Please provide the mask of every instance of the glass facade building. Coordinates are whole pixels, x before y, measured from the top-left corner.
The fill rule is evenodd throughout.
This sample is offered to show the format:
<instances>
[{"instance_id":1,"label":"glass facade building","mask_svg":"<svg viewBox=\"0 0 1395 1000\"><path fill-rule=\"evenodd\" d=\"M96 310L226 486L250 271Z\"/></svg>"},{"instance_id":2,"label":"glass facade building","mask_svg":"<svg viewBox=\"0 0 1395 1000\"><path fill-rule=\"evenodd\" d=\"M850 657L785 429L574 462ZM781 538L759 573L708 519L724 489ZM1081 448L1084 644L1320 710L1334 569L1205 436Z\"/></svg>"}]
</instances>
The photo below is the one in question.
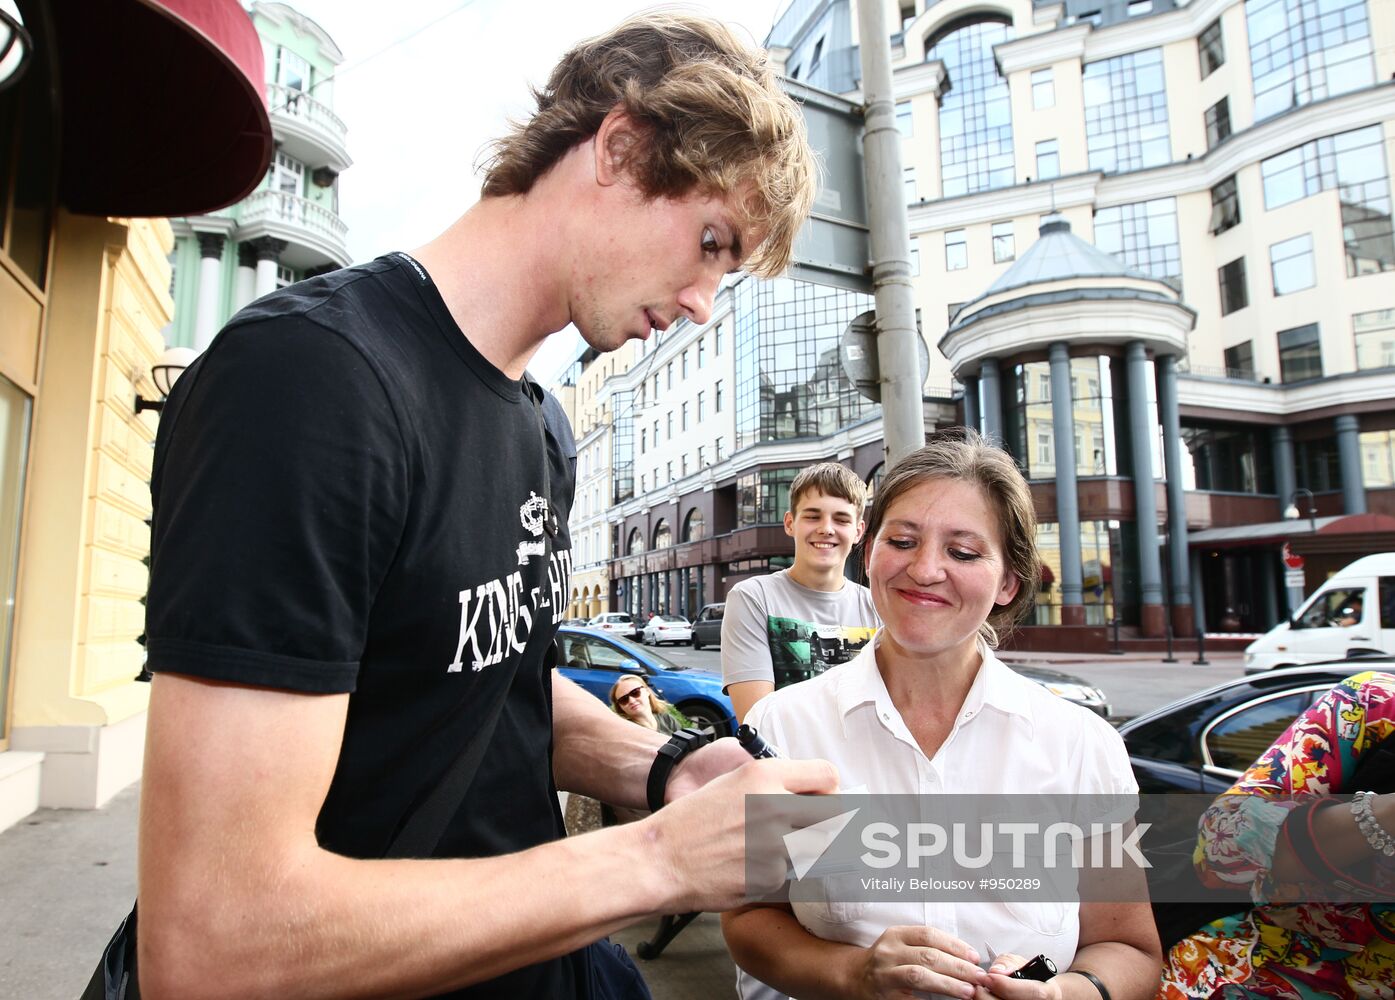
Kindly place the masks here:
<instances>
[{"instance_id":1,"label":"glass facade building","mask_svg":"<svg viewBox=\"0 0 1395 1000\"><path fill-rule=\"evenodd\" d=\"M1112 173L1134 170L1165 164L1171 160L1171 142L1168 124L1166 90L1161 49L1150 49L1087 64L1083 71L1085 118L1089 169Z\"/></svg>"},{"instance_id":2,"label":"glass facade building","mask_svg":"<svg viewBox=\"0 0 1395 1000\"><path fill-rule=\"evenodd\" d=\"M1009 88L997 70L993 57L993 46L1012 38L1010 24L991 20L981 20L961 26L951 26L926 52L926 60L942 60L953 86L944 96L940 113L940 130L942 197L950 197L1010 186L1015 182L1013 137Z\"/></svg>"}]
</instances>

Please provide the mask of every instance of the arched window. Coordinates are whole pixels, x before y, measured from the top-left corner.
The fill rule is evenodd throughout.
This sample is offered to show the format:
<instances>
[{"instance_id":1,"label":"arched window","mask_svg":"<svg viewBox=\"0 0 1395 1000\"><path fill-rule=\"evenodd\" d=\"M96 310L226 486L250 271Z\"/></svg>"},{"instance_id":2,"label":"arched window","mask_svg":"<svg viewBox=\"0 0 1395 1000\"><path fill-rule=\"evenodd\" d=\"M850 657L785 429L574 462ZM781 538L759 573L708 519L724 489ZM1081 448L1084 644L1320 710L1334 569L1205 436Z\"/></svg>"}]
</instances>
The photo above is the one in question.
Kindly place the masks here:
<instances>
[{"instance_id":1,"label":"arched window","mask_svg":"<svg viewBox=\"0 0 1395 1000\"><path fill-rule=\"evenodd\" d=\"M698 541L705 537L705 520L701 511L696 508L692 508L685 519L683 531L683 541L688 542Z\"/></svg>"},{"instance_id":2,"label":"arched window","mask_svg":"<svg viewBox=\"0 0 1395 1000\"><path fill-rule=\"evenodd\" d=\"M658 550L672 546L672 532L665 518L660 520L654 530L653 539L653 549Z\"/></svg>"},{"instance_id":3,"label":"arched window","mask_svg":"<svg viewBox=\"0 0 1395 1000\"><path fill-rule=\"evenodd\" d=\"M885 463L879 463L872 471L867 481L867 500L869 508L886 475L886 470Z\"/></svg>"},{"instance_id":4,"label":"arched window","mask_svg":"<svg viewBox=\"0 0 1395 1000\"><path fill-rule=\"evenodd\" d=\"M946 198L1010 186L1016 182L1009 89L1007 82L999 75L992 47L1014 37L1010 23L1002 16L973 14L944 26L931 40L926 49L926 60L942 60L951 88L941 101L940 117L942 196Z\"/></svg>"},{"instance_id":5,"label":"arched window","mask_svg":"<svg viewBox=\"0 0 1395 1000\"><path fill-rule=\"evenodd\" d=\"M627 553L631 555L639 554L645 551L643 536L639 528L634 528L630 534L627 547Z\"/></svg>"}]
</instances>

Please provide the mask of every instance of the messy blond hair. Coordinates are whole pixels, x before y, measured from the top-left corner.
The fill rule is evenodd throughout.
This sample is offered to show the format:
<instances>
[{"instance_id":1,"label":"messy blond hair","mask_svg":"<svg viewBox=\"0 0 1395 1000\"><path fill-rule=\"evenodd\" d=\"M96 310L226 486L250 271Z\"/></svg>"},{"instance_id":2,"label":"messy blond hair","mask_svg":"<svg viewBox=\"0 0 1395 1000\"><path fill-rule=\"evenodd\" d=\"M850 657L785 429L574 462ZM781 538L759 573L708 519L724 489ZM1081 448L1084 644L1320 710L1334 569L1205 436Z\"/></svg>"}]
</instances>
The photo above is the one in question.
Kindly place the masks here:
<instances>
[{"instance_id":1,"label":"messy blond hair","mask_svg":"<svg viewBox=\"0 0 1395 1000\"><path fill-rule=\"evenodd\" d=\"M862 518L866 503L867 491L865 484L852 470L838 462L822 462L809 467L800 472L790 486L789 512L798 515L800 501L810 492L816 492L828 497L841 499L853 505L858 519Z\"/></svg>"},{"instance_id":2,"label":"messy blond hair","mask_svg":"<svg viewBox=\"0 0 1395 1000\"><path fill-rule=\"evenodd\" d=\"M780 274L789 262L794 238L811 209L818 169L799 107L781 90L764 52L740 41L726 26L706 18L675 12L652 12L633 16L606 35L580 43L562 58L543 89L533 91L538 111L490 145L482 190L484 197L525 194L568 151L596 134L607 114L619 107L638 126L634 141L618 152L621 167L648 198L679 198L694 192L722 198L737 193L738 226L765 236L747 257L746 270L765 277Z\"/></svg>"}]
</instances>

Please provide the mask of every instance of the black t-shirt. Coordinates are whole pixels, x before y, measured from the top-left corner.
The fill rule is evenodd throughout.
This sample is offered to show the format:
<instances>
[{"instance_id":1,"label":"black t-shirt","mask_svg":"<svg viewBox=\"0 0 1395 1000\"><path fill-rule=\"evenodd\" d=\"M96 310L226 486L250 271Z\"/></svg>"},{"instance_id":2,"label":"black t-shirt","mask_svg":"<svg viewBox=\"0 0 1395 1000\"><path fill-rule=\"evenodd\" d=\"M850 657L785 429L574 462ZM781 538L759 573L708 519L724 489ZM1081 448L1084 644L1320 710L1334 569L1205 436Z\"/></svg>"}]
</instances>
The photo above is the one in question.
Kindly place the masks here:
<instances>
[{"instance_id":1,"label":"black t-shirt","mask_svg":"<svg viewBox=\"0 0 1395 1000\"><path fill-rule=\"evenodd\" d=\"M575 445L560 406L532 382L511 380L487 362L461 333L425 270L403 253L297 284L262 299L240 312L176 384L160 420L152 481L154 512L147 626L150 669L302 692L351 694L341 754L316 830L324 848L361 859L381 857L407 814L434 788L506 687L504 707L475 779L436 852L443 857L487 856L522 850L564 835L552 774L550 677L543 660L566 602L571 553L566 527L574 486ZM575 996L577 957L535 965L452 997ZM543 530L549 502L561 529L554 540ZM476 907L509 906L509 900L480 900Z\"/></svg>"}]
</instances>

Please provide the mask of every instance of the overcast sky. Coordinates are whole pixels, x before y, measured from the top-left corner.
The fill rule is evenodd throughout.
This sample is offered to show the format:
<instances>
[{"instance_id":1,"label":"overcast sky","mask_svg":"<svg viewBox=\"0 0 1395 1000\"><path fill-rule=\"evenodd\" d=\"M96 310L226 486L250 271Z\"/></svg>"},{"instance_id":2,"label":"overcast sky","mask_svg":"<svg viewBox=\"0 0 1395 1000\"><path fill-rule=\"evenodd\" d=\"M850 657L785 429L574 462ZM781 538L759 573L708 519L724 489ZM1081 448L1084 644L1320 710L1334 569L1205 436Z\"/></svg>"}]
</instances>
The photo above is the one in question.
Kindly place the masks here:
<instances>
[{"instance_id":1,"label":"overcast sky","mask_svg":"<svg viewBox=\"0 0 1395 1000\"><path fill-rule=\"evenodd\" d=\"M362 262L394 249L413 249L439 233L478 199L479 179L474 167L483 146L503 131L507 118L525 116L531 108L528 85L541 85L559 57L578 40L605 32L629 14L654 6L619 0L390 0L384 4L353 0L287 0L297 10L316 21L334 40L346 59L334 81L334 110L346 122L352 166L341 176L340 211L349 228L348 241L353 262ZM758 45L765 37L783 0L701 0L666 7L704 12L742 29ZM551 338L529 367L545 384L580 352L581 340L570 328Z\"/></svg>"}]
</instances>

